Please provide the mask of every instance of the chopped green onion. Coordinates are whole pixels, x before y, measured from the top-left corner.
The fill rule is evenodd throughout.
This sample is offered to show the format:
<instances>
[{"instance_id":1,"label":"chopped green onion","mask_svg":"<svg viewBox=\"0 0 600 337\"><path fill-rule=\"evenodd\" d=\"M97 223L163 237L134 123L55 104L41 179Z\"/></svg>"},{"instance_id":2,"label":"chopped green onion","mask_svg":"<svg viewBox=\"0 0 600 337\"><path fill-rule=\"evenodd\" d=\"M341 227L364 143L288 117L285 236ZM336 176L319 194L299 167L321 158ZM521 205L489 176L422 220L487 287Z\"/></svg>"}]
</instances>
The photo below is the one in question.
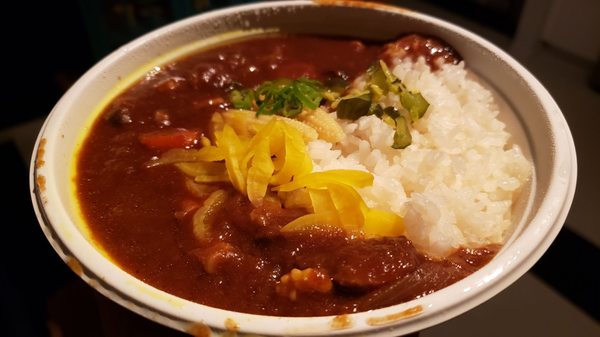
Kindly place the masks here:
<instances>
[{"instance_id":1,"label":"chopped green onion","mask_svg":"<svg viewBox=\"0 0 600 337\"><path fill-rule=\"evenodd\" d=\"M324 88L320 82L303 77L296 80L284 78L273 81L267 81L263 83L255 90L248 89L240 90L233 90L230 94L230 100L235 107L241 109L250 109L254 106L258 106L257 115L272 115L276 114L288 117L293 117L301 113L304 108L312 109L316 109L323 99Z\"/></svg>"},{"instance_id":2,"label":"chopped green onion","mask_svg":"<svg viewBox=\"0 0 600 337\"><path fill-rule=\"evenodd\" d=\"M236 109L252 109L252 103L254 100L254 96L253 91L246 89L241 90L234 90L230 92L230 100Z\"/></svg>"}]
</instances>

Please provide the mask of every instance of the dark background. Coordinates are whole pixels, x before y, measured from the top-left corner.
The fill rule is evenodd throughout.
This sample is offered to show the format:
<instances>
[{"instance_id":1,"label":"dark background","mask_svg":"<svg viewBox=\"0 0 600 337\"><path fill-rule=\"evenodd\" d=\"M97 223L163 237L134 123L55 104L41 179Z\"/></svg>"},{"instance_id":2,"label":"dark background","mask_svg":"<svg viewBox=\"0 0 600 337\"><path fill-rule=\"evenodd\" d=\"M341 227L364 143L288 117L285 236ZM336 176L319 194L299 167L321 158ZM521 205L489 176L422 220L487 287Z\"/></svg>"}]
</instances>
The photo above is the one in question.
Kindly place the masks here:
<instances>
[{"instance_id":1,"label":"dark background","mask_svg":"<svg viewBox=\"0 0 600 337\"><path fill-rule=\"evenodd\" d=\"M9 90L1 92L6 111L0 115L0 129L46 115L68 87L87 69L117 47L148 31L174 21L199 12L252 1L234 0L128 0L63 0L35 2L10 1L3 5L2 30L5 34L3 60L3 77ZM503 34L511 36L515 33L523 0L466 0L458 1L428 0L432 3L483 23ZM14 16L19 20L17 25L8 16Z\"/></svg>"},{"instance_id":2,"label":"dark background","mask_svg":"<svg viewBox=\"0 0 600 337\"><path fill-rule=\"evenodd\" d=\"M108 0L104 1L65 0L39 2L11 1L3 3L1 27L3 33L2 74L3 86L2 94L3 110L0 114L0 132L46 116L64 92L91 66L117 47L148 31L173 21L199 12L250 1L212 1ZM2 204L4 242L0 246L0 256L4 257L3 266L0 270L0 336L150 336L179 334L151 323L117 306L92 290L68 269L46 241L32 211L28 188L28 170L18 149L12 141L1 141L2 175L5 179L4 200ZM565 228L547 253L533 269L533 273L587 314L599 321L600 315L598 292L599 279L576 262L585 258L597 267L600 260L598 248L571 230ZM514 37L525 0L473 0L453 1L431 0L427 2L481 24L497 33L509 38Z\"/></svg>"}]
</instances>

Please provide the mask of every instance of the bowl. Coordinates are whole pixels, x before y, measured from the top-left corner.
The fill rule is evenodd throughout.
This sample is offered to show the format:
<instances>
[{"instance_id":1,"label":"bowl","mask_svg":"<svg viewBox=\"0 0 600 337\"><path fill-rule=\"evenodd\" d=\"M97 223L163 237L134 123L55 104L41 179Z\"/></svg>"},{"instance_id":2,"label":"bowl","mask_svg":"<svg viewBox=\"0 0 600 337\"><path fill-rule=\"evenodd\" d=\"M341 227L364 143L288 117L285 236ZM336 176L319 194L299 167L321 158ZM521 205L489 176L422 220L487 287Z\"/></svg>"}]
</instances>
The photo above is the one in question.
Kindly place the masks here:
<instances>
[{"instance_id":1,"label":"bowl","mask_svg":"<svg viewBox=\"0 0 600 337\"><path fill-rule=\"evenodd\" d=\"M48 116L37 138L30 169L30 181L32 202L41 227L51 245L70 268L97 291L123 306L149 319L173 328L202 336L215 335L230 331L263 335L344 335L395 336L418 331L447 320L473 308L503 290L525 273L541 257L561 229L573 199L577 170L574 143L567 124L558 106L544 87L520 64L500 49L477 35L442 20L400 8L369 3L341 1L283 1L251 4L205 13L172 24L147 34L116 50L84 74L59 101ZM363 39L387 41L407 32L418 32L442 38L457 49L474 73L492 88L509 109L509 113L503 117L534 164L534 172L531 184L521 197L515 212L516 230L497 255L484 267L462 280L437 292L405 303L370 311L337 316L309 317L279 317L248 314L219 309L197 304L156 289L120 269L92 239L79 213L72 186L74 154L106 98L121 90L153 66L164 62L193 48L224 42L235 37L234 31L276 30L283 32L347 36Z\"/></svg>"}]
</instances>

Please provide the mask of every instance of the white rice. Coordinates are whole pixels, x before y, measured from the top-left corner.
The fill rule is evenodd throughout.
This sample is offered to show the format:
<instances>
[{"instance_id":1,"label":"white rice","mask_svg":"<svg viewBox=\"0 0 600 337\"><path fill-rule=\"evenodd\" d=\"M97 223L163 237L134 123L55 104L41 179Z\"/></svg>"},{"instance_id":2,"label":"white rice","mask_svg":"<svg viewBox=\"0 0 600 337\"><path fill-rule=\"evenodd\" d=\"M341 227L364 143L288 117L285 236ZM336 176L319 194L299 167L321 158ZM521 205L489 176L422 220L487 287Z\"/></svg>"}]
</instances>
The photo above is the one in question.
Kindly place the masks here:
<instances>
[{"instance_id":1,"label":"white rice","mask_svg":"<svg viewBox=\"0 0 600 337\"><path fill-rule=\"evenodd\" d=\"M433 73L422 59L417 62L406 60L397 63L391 71L410 89L418 89L430 104L425 116L414 124L411 133L413 141L407 149L397 150L391 148L394 130L375 116L363 117L355 121L339 120L348 136L341 142L335 145L319 140L309 143L309 151L317 171L341 168L367 170L375 176L374 185L359 191L369 206L392 211L404 217L406 235L419 250L433 257L445 257L461 247L479 247L491 244L503 244L512 230L511 217L512 202L531 175L532 167L517 145L510 144L504 124L497 119L498 108L491 93L474 80L469 78L463 64L446 65ZM397 98L391 95L382 100L383 105L399 105ZM354 85L361 85L359 79Z\"/></svg>"}]
</instances>

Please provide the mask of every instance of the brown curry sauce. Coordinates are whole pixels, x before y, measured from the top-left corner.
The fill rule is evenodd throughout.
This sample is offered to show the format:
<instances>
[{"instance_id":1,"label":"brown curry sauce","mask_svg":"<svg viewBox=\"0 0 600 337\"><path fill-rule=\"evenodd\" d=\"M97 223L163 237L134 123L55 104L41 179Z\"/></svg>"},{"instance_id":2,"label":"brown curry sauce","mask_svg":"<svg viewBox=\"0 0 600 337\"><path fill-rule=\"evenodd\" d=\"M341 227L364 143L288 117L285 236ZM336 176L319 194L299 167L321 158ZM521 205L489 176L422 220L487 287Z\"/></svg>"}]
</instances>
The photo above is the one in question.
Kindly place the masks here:
<instances>
[{"instance_id":1,"label":"brown curry sauce","mask_svg":"<svg viewBox=\"0 0 600 337\"><path fill-rule=\"evenodd\" d=\"M139 135L158 130L181 128L197 130L202 134L209 134L208 124L212 113L227 107L227 91L237 86L251 87L275 78L308 76L326 83L333 80L351 80L367 69L370 64L391 51L380 45L350 40L303 36L265 36L201 52L163 66L128 89L111 102L93 126L79 155L76 183L82 210L94 238L124 270L153 286L186 299L211 306L249 313L289 316L335 315L372 309L399 303L423 296L451 284L477 270L492 258L499 247L490 247L474 250L462 249L443 261L433 261L417 252L407 238L349 239L342 232L318 230L282 234L277 230L300 213L267 205L255 209L246 198L232 191L224 211L215 215L212 241L199 243L192 233L190 216L185 214L185 205L204 201L186 191L183 173L171 166L146 168L144 164L161 152L141 145ZM314 268L331 279L333 287L327 292L302 292L293 300L276 292L282 276L294 269ZM461 58L455 53L443 56L445 62L456 62ZM420 48L401 48L409 52L428 52Z\"/></svg>"}]
</instances>

